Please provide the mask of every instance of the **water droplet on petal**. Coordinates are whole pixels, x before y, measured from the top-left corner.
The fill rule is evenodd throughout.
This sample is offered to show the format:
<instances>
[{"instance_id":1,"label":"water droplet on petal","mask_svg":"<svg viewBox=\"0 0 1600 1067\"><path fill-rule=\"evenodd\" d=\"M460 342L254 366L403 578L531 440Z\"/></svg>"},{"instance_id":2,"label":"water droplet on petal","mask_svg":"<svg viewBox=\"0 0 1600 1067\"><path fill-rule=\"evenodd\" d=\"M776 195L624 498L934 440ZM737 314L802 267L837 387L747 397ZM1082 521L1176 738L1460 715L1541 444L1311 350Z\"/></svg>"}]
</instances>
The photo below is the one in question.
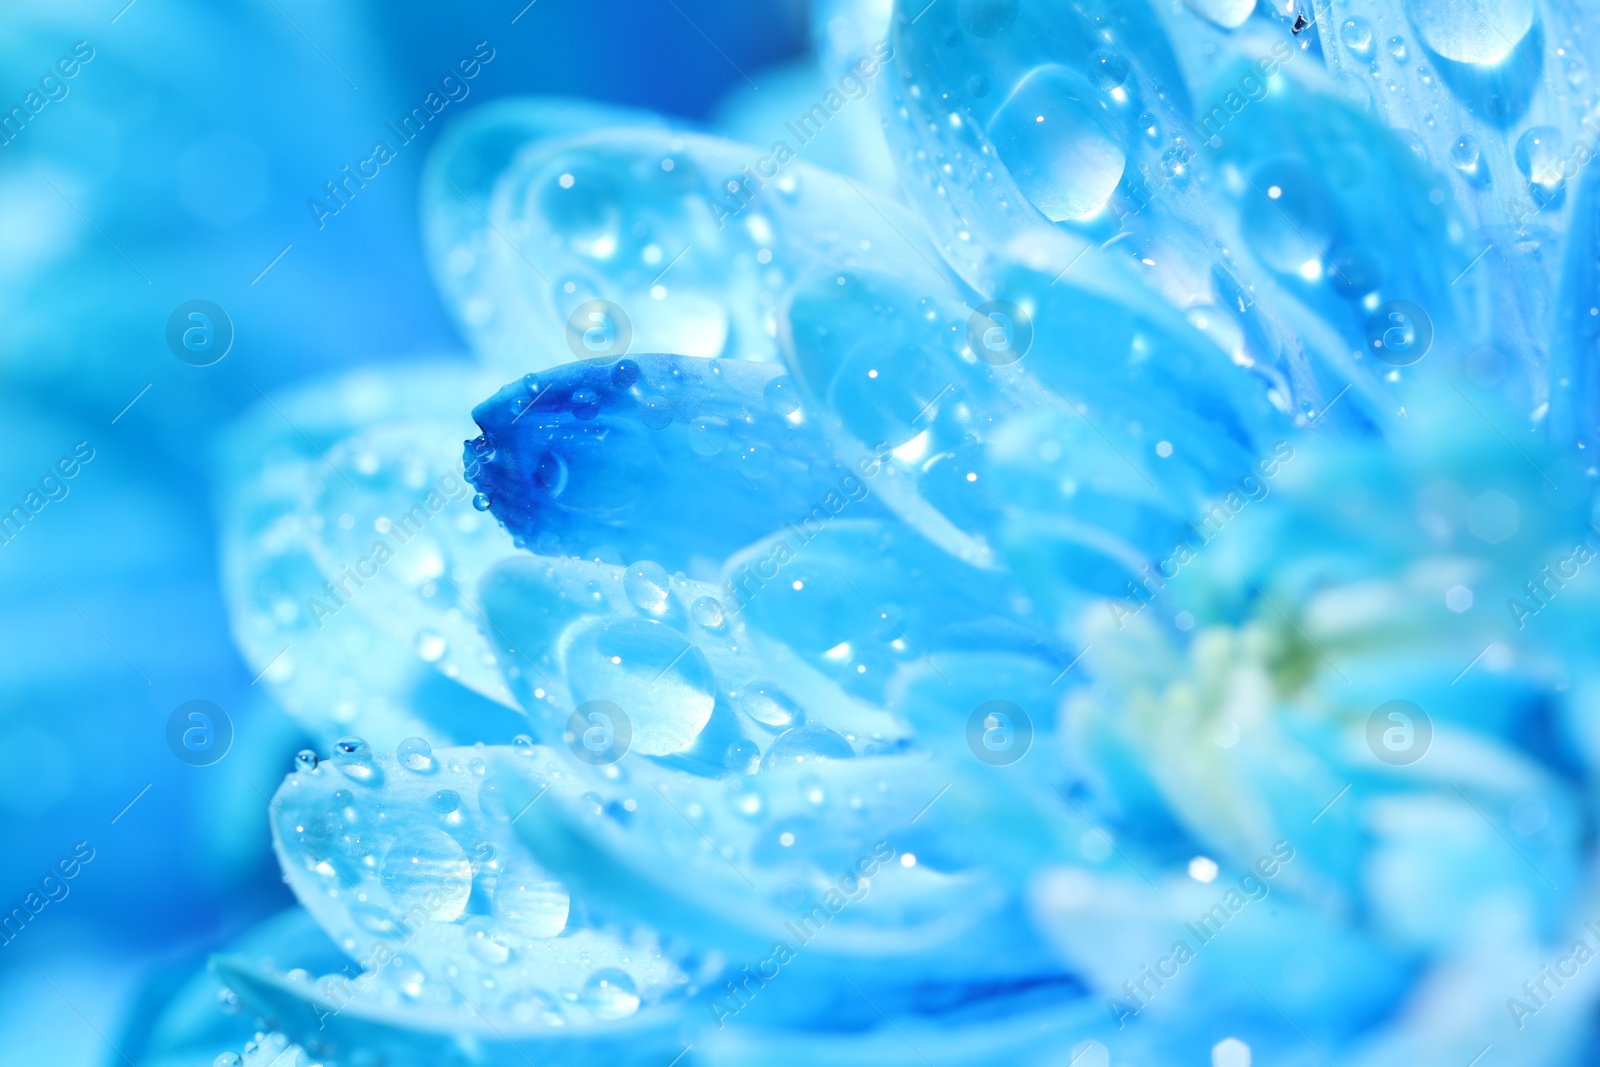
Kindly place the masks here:
<instances>
[{"instance_id":1,"label":"water droplet on petal","mask_svg":"<svg viewBox=\"0 0 1600 1067\"><path fill-rule=\"evenodd\" d=\"M570 909L570 899L562 884L550 880L541 870L519 864L501 873L493 894L494 915L509 928L528 937L541 939L557 937L566 927Z\"/></svg>"},{"instance_id":2,"label":"water droplet on petal","mask_svg":"<svg viewBox=\"0 0 1600 1067\"><path fill-rule=\"evenodd\" d=\"M403 912L422 907L428 918L438 922L452 922L464 912L471 890L472 874L470 861L461 845L443 831L431 828L413 829L398 838L385 855L381 864L380 875L384 887Z\"/></svg>"},{"instance_id":3,"label":"water droplet on petal","mask_svg":"<svg viewBox=\"0 0 1600 1067\"><path fill-rule=\"evenodd\" d=\"M722 603L713 596L701 596L690 605L690 617L698 625L708 630L718 631L722 628L725 618L725 613Z\"/></svg>"},{"instance_id":4,"label":"water droplet on petal","mask_svg":"<svg viewBox=\"0 0 1600 1067\"><path fill-rule=\"evenodd\" d=\"M1102 207L1115 190L1124 172L1125 155L1103 120L1098 98L1090 98L1091 87L1066 66L1052 64L1035 69L1026 75L990 121L987 133L1010 174L1029 201L1054 222L1078 219Z\"/></svg>"},{"instance_id":5,"label":"water droplet on petal","mask_svg":"<svg viewBox=\"0 0 1600 1067\"><path fill-rule=\"evenodd\" d=\"M383 773L373 759L370 747L366 741L358 737L344 737L335 743L333 757L334 766L344 775L354 781L373 786L382 786Z\"/></svg>"},{"instance_id":6,"label":"water droplet on petal","mask_svg":"<svg viewBox=\"0 0 1600 1067\"><path fill-rule=\"evenodd\" d=\"M658 621L640 618L606 618L581 621L566 639L565 665L576 704L602 700L614 703L631 718L631 748L646 755L668 755L691 747L709 721L715 702L714 678L705 654L676 629Z\"/></svg>"},{"instance_id":7,"label":"water droplet on petal","mask_svg":"<svg viewBox=\"0 0 1600 1067\"><path fill-rule=\"evenodd\" d=\"M742 739L729 744L724 756L724 764L728 770L742 774L753 774L759 767L761 756L761 750L755 742L746 739Z\"/></svg>"},{"instance_id":8,"label":"water droplet on petal","mask_svg":"<svg viewBox=\"0 0 1600 1067\"><path fill-rule=\"evenodd\" d=\"M1427 47L1442 57L1456 62L1492 66L1507 58L1532 28L1535 11L1534 0L1407 0L1406 9L1412 24Z\"/></svg>"},{"instance_id":9,"label":"water droplet on petal","mask_svg":"<svg viewBox=\"0 0 1600 1067\"><path fill-rule=\"evenodd\" d=\"M580 1001L599 1018L610 1020L624 1018L636 1013L641 1002L635 984L629 973L617 968L604 968L593 973L583 985Z\"/></svg>"},{"instance_id":10,"label":"water droplet on petal","mask_svg":"<svg viewBox=\"0 0 1600 1067\"><path fill-rule=\"evenodd\" d=\"M1372 26L1367 20L1360 16L1351 16L1341 24L1339 37L1343 44L1354 54L1363 60L1370 60L1374 54Z\"/></svg>"},{"instance_id":11,"label":"water droplet on petal","mask_svg":"<svg viewBox=\"0 0 1600 1067\"><path fill-rule=\"evenodd\" d=\"M803 719L803 710L796 702L773 683L764 681L754 683L741 689L737 695L737 706L758 723L771 727L789 727L795 725Z\"/></svg>"},{"instance_id":12,"label":"water droplet on petal","mask_svg":"<svg viewBox=\"0 0 1600 1067\"><path fill-rule=\"evenodd\" d=\"M463 925L467 951L480 961L493 966L499 966L507 962L511 955L512 947L508 940L495 926L492 920L485 916L474 916L466 921Z\"/></svg>"},{"instance_id":13,"label":"water droplet on petal","mask_svg":"<svg viewBox=\"0 0 1600 1067\"><path fill-rule=\"evenodd\" d=\"M295 756L295 770L303 772L313 771L318 767L319 757L313 749L302 749Z\"/></svg>"},{"instance_id":14,"label":"water droplet on petal","mask_svg":"<svg viewBox=\"0 0 1600 1067\"><path fill-rule=\"evenodd\" d=\"M1121 54L1111 49L1103 49L1095 52L1090 58L1088 70L1091 83L1098 89L1108 92L1123 85L1129 73L1129 64Z\"/></svg>"},{"instance_id":15,"label":"water droplet on petal","mask_svg":"<svg viewBox=\"0 0 1600 1067\"><path fill-rule=\"evenodd\" d=\"M1256 0L1186 0L1189 7L1194 11L1222 28L1233 29L1243 24L1255 9ZM1300 26L1296 24L1295 33L1300 32Z\"/></svg>"},{"instance_id":16,"label":"water droplet on petal","mask_svg":"<svg viewBox=\"0 0 1600 1067\"><path fill-rule=\"evenodd\" d=\"M831 729L813 724L792 729L779 736L769 748L762 761L761 769L765 771L778 768L853 758L854 752L848 741Z\"/></svg>"},{"instance_id":17,"label":"water droplet on petal","mask_svg":"<svg viewBox=\"0 0 1600 1067\"><path fill-rule=\"evenodd\" d=\"M658 564L650 561L640 561L629 567L624 576L624 591L635 607L651 615L658 616L665 614L670 600L670 578L665 569Z\"/></svg>"},{"instance_id":18,"label":"water droplet on petal","mask_svg":"<svg viewBox=\"0 0 1600 1067\"><path fill-rule=\"evenodd\" d=\"M430 743L421 737L411 737L402 741L397 748L396 755L400 764L407 769L419 773L426 773L435 769L435 764Z\"/></svg>"}]
</instances>

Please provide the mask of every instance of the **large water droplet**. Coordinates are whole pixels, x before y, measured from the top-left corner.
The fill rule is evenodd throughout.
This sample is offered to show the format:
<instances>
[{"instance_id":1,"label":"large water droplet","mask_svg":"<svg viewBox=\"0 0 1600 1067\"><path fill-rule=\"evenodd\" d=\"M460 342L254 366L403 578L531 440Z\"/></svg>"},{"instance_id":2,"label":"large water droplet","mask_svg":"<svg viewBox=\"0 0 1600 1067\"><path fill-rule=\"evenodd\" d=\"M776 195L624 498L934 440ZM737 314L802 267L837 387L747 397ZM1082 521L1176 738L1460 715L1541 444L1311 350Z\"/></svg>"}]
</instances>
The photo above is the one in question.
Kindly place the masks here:
<instances>
[{"instance_id":1,"label":"large water droplet","mask_svg":"<svg viewBox=\"0 0 1600 1067\"><path fill-rule=\"evenodd\" d=\"M1507 58L1532 28L1535 11L1534 0L1408 0L1406 8L1415 29L1425 45L1440 56L1456 62L1492 66Z\"/></svg>"},{"instance_id":2,"label":"large water droplet","mask_svg":"<svg viewBox=\"0 0 1600 1067\"><path fill-rule=\"evenodd\" d=\"M1242 25L1255 9L1256 0L1186 0L1187 5L1198 14L1223 28L1232 29Z\"/></svg>"},{"instance_id":3,"label":"large water droplet","mask_svg":"<svg viewBox=\"0 0 1600 1067\"><path fill-rule=\"evenodd\" d=\"M785 767L853 758L854 753L848 741L834 731L819 725L805 725L785 732L776 739L763 758L761 766L762 771Z\"/></svg>"},{"instance_id":4,"label":"large water droplet","mask_svg":"<svg viewBox=\"0 0 1600 1067\"><path fill-rule=\"evenodd\" d=\"M397 748L396 755L399 763L407 769L419 773L428 773L434 770L435 766L430 743L421 737L411 737L402 741Z\"/></svg>"},{"instance_id":5,"label":"large water droplet","mask_svg":"<svg viewBox=\"0 0 1600 1067\"><path fill-rule=\"evenodd\" d=\"M581 1002L599 1018L610 1020L625 1018L637 1012L641 1001L634 980L627 972L617 968L604 968L593 973L584 984L581 995Z\"/></svg>"},{"instance_id":6,"label":"large water droplet","mask_svg":"<svg viewBox=\"0 0 1600 1067\"><path fill-rule=\"evenodd\" d=\"M464 848L447 834L432 827L410 830L395 841L383 858L380 873L382 883L400 909L405 912L420 907L429 918L438 922L452 922L464 912L470 895L472 878L471 865Z\"/></svg>"},{"instance_id":7,"label":"large water droplet","mask_svg":"<svg viewBox=\"0 0 1600 1067\"><path fill-rule=\"evenodd\" d=\"M795 725L803 719L803 712L799 704L771 682L757 682L743 688L735 694L738 707L757 722L770 727L783 728Z\"/></svg>"},{"instance_id":8,"label":"large water droplet","mask_svg":"<svg viewBox=\"0 0 1600 1067\"><path fill-rule=\"evenodd\" d=\"M1124 171L1125 155L1103 118L1104 111L1090 86L1066 66L1046 64L1026 74L988 124L988 136L1018 186L1036 208L1053 221L1060 222L1079 218L1102 207L1117 187Z\"/></svg>"},{"instance_id":9,"label":"large water droplet","mask_svg":"<svg viewBox=\"0 0 1600 1067\"><path fill-rule=\"evenodd\" d=\"M1326 187L1314 172L1300 163L1286 160L1272 160L1257 166L1245 191L1242 218L1251 249L1272 269L1313 282L1322 279L1325 258L1334 240L1335 221Z\"/></svg>"},{"instance_id":10,"label":"large water droplet","mask_svg":"<svg viewBox=\"0 0 1600 1067\"><path fill-rule=\"evenodd\" d=\"M1342 23L1340 29L1340 40L1352 53L1363 60L1370 60L1374 54L1372 26L1367 20L1360 16L1352 16Z\"/></svg>"},{"instance_id":11,"label":"large water droplet","mask_svg":"<svg viewBox=\"0 0 1600 1067\"><path fill-rule=\"evenodd\" d=\"M1125 83L1129 72L1129 63L1117 50L1103 49L1095 52L1090 58L1088 69L1089 81L1099 90L1108 92L1119 87Z\"/></svg>"},{"instance_id":12,"label":"large water droplet","mask_svg":"<svg viewBox=\"0 0 1600 1067\"><path fill-rule=\"evenodd\" d=\"M710 719L715 702L714 677L704 654L676 629L651 619L589 619L577 623L566 639L565 663L575 703L582 704L594 700L608 700L619 706L631 719L632 749L647 755L667 755L691 747Z\"/></svg>"},{"instance_id":13,"label":"large water droplet","mask_svg":"<svg viewBox=\"0 0 1600 1067\"><path fill-rule=\"evenodd\" d=\"M564 888L558 883L550 880L542 871L527 866L517 865L503 872L499 876L493 896L494 913L506 927L531 938L553 938L566 928L570 909L570 899Z\"/></svg>"},{"instance_id":14,"label":"large water droplet","mask_svg":"<svg viewBox=\"0 0 1600 1067\"><path fill-rule=\"evenodd\" d=\"M694 600L690 607L690 617L697 625L712 631L719 631L724 624L725 613L722 603L714 597L703 596Z\"/></svg>"}]
</instances>

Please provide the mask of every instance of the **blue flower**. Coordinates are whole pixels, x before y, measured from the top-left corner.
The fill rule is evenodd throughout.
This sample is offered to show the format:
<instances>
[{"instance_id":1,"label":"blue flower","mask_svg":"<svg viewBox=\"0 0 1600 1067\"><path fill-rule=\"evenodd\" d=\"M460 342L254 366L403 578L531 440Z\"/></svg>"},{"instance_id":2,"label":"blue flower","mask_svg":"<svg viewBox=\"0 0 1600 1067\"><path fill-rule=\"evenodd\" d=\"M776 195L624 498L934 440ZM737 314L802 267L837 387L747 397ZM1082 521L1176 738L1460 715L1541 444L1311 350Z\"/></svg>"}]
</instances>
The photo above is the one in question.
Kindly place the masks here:
<instances>
[{"instance_id":1,"label":"blue flower","mask_svg":"<svg viewBox=\"0 0 1600 1067\"><path fill-rule=\"evenodd\" d=\"M1292 5L941 0L819 15L824 67L781 83L780 106L729 105L741 130L776 114L768 143L747 146L655 116L550 99L486 109L458 123L424 176L424 228L435 275L484 369L344 379L288 399L293 435L265 413L240 425L226 460L225 551L239 643L287 708L322 738L269 802L277 858L309 918L285 919L270 960L251 942L213 963L230 996L271 1024L247 1060L671 1063L1073 1062L1476 1062L1488 1045L1553 1065L1589 1041L1600 915L1590 908L1594 580L1593 182L1576 89L1588 76L1584 25L1534 3L1412 4L1307 18ZM860 140L865 108L883 118L883 141Z\"/></svg>"}]
</instances>

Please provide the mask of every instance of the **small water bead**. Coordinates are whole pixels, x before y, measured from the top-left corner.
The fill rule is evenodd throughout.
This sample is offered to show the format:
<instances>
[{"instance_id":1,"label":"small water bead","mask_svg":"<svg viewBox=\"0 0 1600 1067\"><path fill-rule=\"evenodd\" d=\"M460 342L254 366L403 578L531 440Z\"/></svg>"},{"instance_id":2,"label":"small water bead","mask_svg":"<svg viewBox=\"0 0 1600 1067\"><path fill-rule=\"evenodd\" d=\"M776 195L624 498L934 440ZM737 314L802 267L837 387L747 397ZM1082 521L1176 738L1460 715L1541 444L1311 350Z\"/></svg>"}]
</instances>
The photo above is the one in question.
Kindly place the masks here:
<instances>
[{"instance_id":1,"label":"small water bead","mask_svg":"<svg viewBox=\"0 0 1600 1067\"><path fill-rule=\"evenodd\" d=\"M481 512L490 510L491 504L491 498L486 494L480 492L474 495L472 502L474 508Z\"/></svg>"},{"instance_id":2,"label":"small water bead","mask_svg":"<svg viewBox=\"0 0 1600 1067\"><path fill-rule=\"evenodd\" d=\"M720 416L698 416L691 418L688 439L691 448L696 454L709 457L722 454L728 445L730 436L728 421Z\"/></svg>"},{"instance_id":3,"label":"small water bead","mask_svg":"<svg viewBox=\"0 0 1600 1067\"><path fill-rule=\"evenodd\" d=\"M403 911L421 906L429 918L438 922L452 922L464 912L471 892L472 874L470 861L461 845L443 831L431 828L410 830L391 845L381 864L380 877L384 887Z\"/></svg>"},{"instance_id":4,"label":"small water bead","mask_svg":"<svg viewBox=\"0 0 1600 1067\"><path fill-rule=\"evenodd\" d=\"M633 605L643 612L658 617L666 613L670 600L670 577L665 569L659 564L647 560L634 563L625 573L623 583L624 591Z\"/></svg>"},{"instance_id":5,"label":"small water bead","mask_svg":"<svg viewBox=\"0 0 1600 1067\"><path fill-rule=\"evenodd\" d=\"M1353 54L1363 60L1370 60L1374 53L1372 27L1366 19L1360 16L1353 16L1345 20L1340 26L1340 40Z\"/></svg>"},{"instance_id":6,"label":"small water bead","mask_svg":"<svg viewBox=\"0 0 1600 1067\"><path fill-rule=\"evenodd\" d=\"M812 724L791 729L778 737L762 759L761 771L853 758L854 752L848 741L832 730L819 725Z\"/></svg>"},{"instance_id":7,"label":"small water bead","mask_svg":"<svg viewBox=\"0 0 1600 1067\"><path fill-rule=\"evenodd\" d=\"M240 1067L243 1061L241 1057L237 1052L227 1051L218 1055L213 1062L213 1067Z\"/></svg>"},{"instance_id":8,"label":"small water bead","mask_svg":"<svg viewBox=\"0 0 1600 1067\"><path fill-rule=\"evenodd\" d=\"M1564 161L1561 156L1563 141L1560 131L1552 126L1536 126L1523 133L1516 143L1514 155L1516 166L1530 184L1537 186L1547 193L1552 193L1561 187L1564 182L1562 171Z\"/></svg>"},{"instance_id":9,"label":"small water bead","mask_svg":"<svg viewBox=\"0 0 1600 1067\"><path fill-rule=\"evenodd\" d=\"M449 814L458 810L461 805L461 797L457 791L447 789L436 792L429 800L429 806L436 812L440 814Z\"/></svg>"},{"instance_id":10,"label":"small water bead","mask_svg":"<svg viewBox=\"0 0 1600 1067\"><path fill-rule=\"evenodd\" d=\"M741 739L730 744L725 751L724 764L727 769L735 773L744 774L753 774L758 770L761 758L761 750L755 742L745 739Z\"/></svg>"},{"instance_id":11,"label":"small water bead","mask_svg":"<svg viewBox=\"0 0 1600 1067\"><path fill-rule=\"evenodd\" d=\"M485 916L474 916L463 923L467 951L482 962L495 967L507 963L512 953L511 943L495 926L492 920Z\"/></svg>"},{"instance_id":12,"label":"small water bead","mask_svg":"<svg viewBox=\"0 0 1600 1067\"><path fill-rule=\"evenodd\" d=\"M738 707L758 723L774 728L783 728L796 725L804 719L803 709L796 702L772 682L763 681L754 683L737 692L736 698Z\"/></svg>"},{"instance_id":13,"label":"small water bead","mask_svg":"<svg viewBox=\"0 0 1600 1067\"><path fill-rule=\"evenodd\" d=\"M1116 51L1103 49L1095 52L1090 58L1088 69L1089 80L1098 89L1108 92L1117 88L1124 84L1129 72L1129 65L1126 59Z\"/></svg>"},{"instance_id":14,"label":"small water bead","mask_svg":"<svg viewBox=\"0 0 1600 1067\"><path fill-rule=\"evenodd\" d=\"M646 398L639 406L639 415L641 422L649 429L663 429L671 424L674 418L671 402L662 396L657 395Z\"/></svg>"},{"instance_id":15,"label":"small water bead","mask_svg":"<svg viewBox=\"0 0 1600 1067\"><path fill-rule=\"evenodd\" d=\"M382 772L373 759L370 747L365 740L354 736L342 738L335 744L333 756L334 765L344 775L354 781L368 785L381 786L383 779Z\"/></svg>"},{"instance_id":16,"label":"small water bead","mask_svg":"<svg viewBox=\"0 0 1600 1067\"><path fill-rule=\"evenodd\" d=\"M407 769L417 773L427 773L436 769L432 754L432 748L429 742L419 737L411 737L402 741L396 749L396 755L399 763Z\"/></svg>"},{"instance_id":17,"label":"small water bead","mask_svg":"<svg viewBox=\"0 0 1600 1067\"><path fill-rule=\"evenodd\" d=\"M564 887L536 868L522 864L501 872L493 893L493 910L496 917L508 928L529 938L544 939L556 937L565 930L570 914L570 898Z\"/></svg>"},{"instance_id":18,"label":"small water bead","mask_svg":"<svg viewBox=\"0 0 1600 1067\"><path fill-rule=\"evenodd\" d=\"M719 631L725 622L725 613L722 603L714 597L702 596L693 601L690 607L690 617L698 625L708 630Z\"/></svg>"},{"instance_id":19,"label":"small water bead","mask_svg":"<svg viewBox=\"0 0 1600 1067\"><path fill-rule=\"evenodd\" d=\"M532 990L519 994L507 1003L507 1011L513 1020L523 1024L537 1023L545 1026L556 1027L564 1025L565 1021L558 1002L548 994L539 990Z\"/></svg>"},{"instance_id":20,"label":"small water bead","mask_svg":"<svg viewBox=\"0 0 1600 1067\"><path fill-rule=\"evenodd\" d=\"M219 986L216 992L216 1000L220 1010L227 1014L234 1014L241 1010L241 1001L237 994L231 989L225 986Z\"/></svg>"},{"instance_id":21,"label":"small water bead","mask_svg":"<svg viewBox=\"0 0 1600 1067\"><path fill-rule=\"evenodd\" d=\"M424 662L435 663L442 659L447 649L447 642L443 636L434 631L426 629L418 632L415 642L415 650L417 654Z\"/></svg>"},{"instance_id":22,"label":"small water bead","mask_svg":"<svg viewBox=\"0 0 1600 1067\"><path fill-rule=\"evenodd\" d=\"M613 386L624 389L629 388L639 381L641 374L641 370L638 364L632 360L622 359L612 366L611 379Z\"/></svg>"},{"instance_id":23,"label":"small water bead","mask_svg":"<svg viewBox=\"0 0 1600 1067\"><path fill-rule=\"evenodd\" d=\"M1466 172L1476 172L1481 154L1480 148L1476 140L1470 135L1462 135L1453 144L1451 150L1451 162L1459 170Z\"/></svg>"},{"instance_id":24,"label":"small water bead","mask_svg":"<svg viewBox=\"0 0 1600 1067\"><path fill-rule=\"evenodd\" d=\"M626 972L618 968L604 968L593 973L584 984L579 1000L599 1018L609 1020L625 1018L637 1012L640 1005L640 999L634 979Z\"/></svg>"},{"instance_id":25,"label":"small water bead","mask_svg":"<svg viewBox=\"0 0 1600 1067\"><path fill-rule=\"evenodd\" d=\"M316 770L319 762L319 758L316 752L310 749L302 749L295 755L295 771L308 772Z\"/></svg>"},{"instance_id":26,"label":"small water bead","mask_svg":"<svg viewBox=\"0 0 1600 1067\"><path fill-rule=\"evenodd\" d=\"M1408 61L1409 55L1405 40L1399 36L1391 36L1387 43L1388 52L1396 62L1403 65Z\"/></svg>"},{"instance_id":27,"label":"small water bead","mask_svg":"<svg viewBox=\"0 0 1600 1067\"><path fill-rule=\"evenodd\" d=\"M601 411L601 403L600 398L596 392L587 388L581 388L572 393L569 402L574 416L581 420L591 420Z\"/></svg>"},{"instance_id":28,"label":"small water bead","mask_svg":"<svg viewBox=\"0 0 1600 1067\"><path fill-rule=\"evenodd\" d=\"M512 748L519 756L530 757L536 754L534 740L529 734L516 734L512 740Z\"/></svg>"},{"instance_id":29,"label":"small water bead","mask_svg":"<svg viewBox=\"0 0 1600 1067\"><path fill-rule=\"evenodd\" d=\"M801 409L801 399L795 383L788 375L777 377L768 382L763 391L764 399L769 409L775 414L792 420Z\"/></svg>"}]
</instances>

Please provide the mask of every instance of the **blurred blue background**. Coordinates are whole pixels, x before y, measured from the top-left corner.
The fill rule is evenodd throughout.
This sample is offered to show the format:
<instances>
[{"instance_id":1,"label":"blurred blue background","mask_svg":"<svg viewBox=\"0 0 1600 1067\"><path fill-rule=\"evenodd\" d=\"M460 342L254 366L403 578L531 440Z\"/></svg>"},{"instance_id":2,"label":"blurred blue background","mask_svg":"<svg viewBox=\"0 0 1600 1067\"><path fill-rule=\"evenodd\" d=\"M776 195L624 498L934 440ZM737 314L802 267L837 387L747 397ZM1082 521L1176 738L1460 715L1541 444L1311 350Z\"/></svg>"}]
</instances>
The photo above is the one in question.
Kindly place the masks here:
<instances>
[{"instance_id":1,"label":"blurred blue background","mask_svg":"<svg viewBox=\"0 0 1600 1067\"><path fill-rule=\"evenodd\" d=\"M59 1065L122 1062L114 1046L169 976L191 975L211 948L292 902L268 847L265 801L306 739L258 686L232 643L219 587L212 464L216 437L239 413L299 381L360 366L464 355L425 266L417 220L417 180L428 151L451 122L497 98L530 93L577 95L704 121L729 91L806 51L804 0L547 0L439 5L253 0L201 4L186 0L63 2L8 12L0 102L9 112L72 50L93 55L0 150L0 376L0 511L22 503L56 461L86 441L94 456L0 553L0 649L0 817L5 825L0 907L9 913L82 841L94 856L0 953L0 1062ZM482 41L495 51L469 89L320 230L306 203L377 140ZM164 735L173 709L189 699L211 700L230 715L237 735L224 763L193 768L172 757ZM164 341L168 318L181 302L212 300L231 316L237 339L223 361L200 369L176 360Z\"/></svg>"}]
</instances>

